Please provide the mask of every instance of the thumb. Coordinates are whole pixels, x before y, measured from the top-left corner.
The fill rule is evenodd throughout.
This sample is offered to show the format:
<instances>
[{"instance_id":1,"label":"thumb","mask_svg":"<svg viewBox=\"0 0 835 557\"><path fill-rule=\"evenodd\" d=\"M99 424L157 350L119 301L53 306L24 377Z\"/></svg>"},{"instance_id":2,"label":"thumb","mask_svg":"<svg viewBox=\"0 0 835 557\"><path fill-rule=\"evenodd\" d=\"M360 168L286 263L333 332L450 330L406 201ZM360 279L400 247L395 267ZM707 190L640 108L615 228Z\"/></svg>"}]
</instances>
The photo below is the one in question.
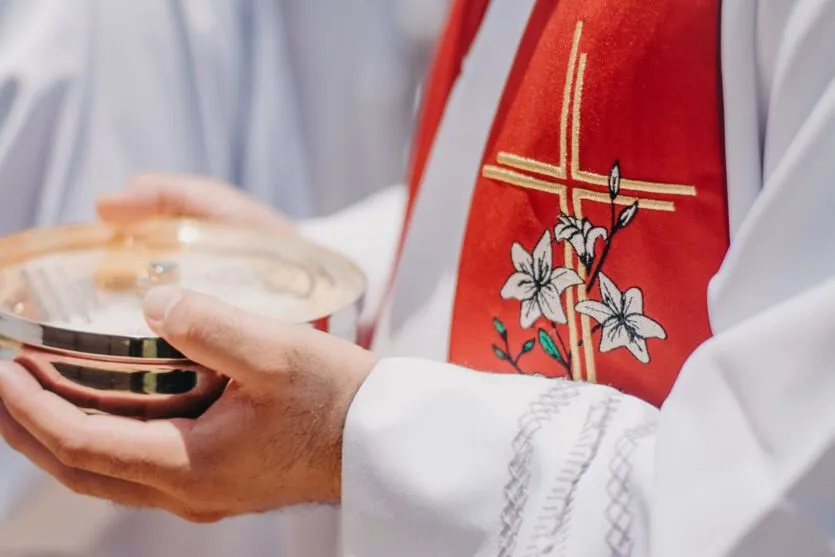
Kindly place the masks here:
<instances>
[{"instance_id":1,"label":"thumb","mask_svg":"<svg viewBox=\"0 0 835 557\"><path fill-rule=\"evenodd\" d=\"M143 307L146 320L152 330L191 360L226 376L245 386L262 384L266 374L278 369L287 369L295 357L294 338L300 333L294 328L269 319L239 310L213 297L183 290L172 286L163 286L151 290L146 296Z\"/></svg>"}]
</instances>

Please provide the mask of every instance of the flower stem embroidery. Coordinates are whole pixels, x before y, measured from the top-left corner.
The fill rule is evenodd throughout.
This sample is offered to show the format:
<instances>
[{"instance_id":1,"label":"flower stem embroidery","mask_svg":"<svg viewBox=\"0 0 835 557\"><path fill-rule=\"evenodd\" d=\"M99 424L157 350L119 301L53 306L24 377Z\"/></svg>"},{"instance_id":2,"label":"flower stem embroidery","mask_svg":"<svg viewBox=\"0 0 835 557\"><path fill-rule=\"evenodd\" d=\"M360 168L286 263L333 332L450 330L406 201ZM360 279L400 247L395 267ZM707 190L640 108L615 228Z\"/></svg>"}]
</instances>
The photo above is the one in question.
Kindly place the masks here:
<instances>
[{"instance_id":1,"label":"flower stem embroidery","mask_svg":"<svg viewBox=\"0 0 835 557\"><path fill-rule=\"evenodd\" d=\"M616 222L615 219L615 207L613 199L610 205L611 209L611 234L606 242L597 266L590 278L587 286L587 290L591 290L602 269L610 250L616 234L628 225L632 220L637 212L638 207L637 201L631 205L623 209Z\"/></svg>"},{"instance_id":2,"label":"flower stem embroidery","mask_svg":"<svg viewBox=\"0 0 835 557\"><path fill-rule=\"evenodd\" d=\"M494 317L494 326L503 342L503 349L495 344L492 345L494 352L499 359L508 362L517 373L524 373L519 366L519 360L526 354L532 351L535 346L535 340L531 339L525 342L520 350L515 357L511 356L511 351L509 343L507 329L500 319Z\"/></svg>"},{"instance_id":3,"label":"flower stem embroidery","mask_svg":"<svg viewBox=\"0 0 835 557\"><path fill-rule=\"evenodd\" d=\"M559 347L555 344L554 340L546 330L540 328L538 332L538 337L539 343L545 353L562 367L564 368L568 378L573 379L571 367L571 354L564 343L555 323L552 322L553 331L559 343Z\"/></svg>"},{"instance_id":4,"label":"flower stem embroidery","mask_svg":"<svg viewBox=\"0 0 835 557\"><path fill-rule=\"evenodd\" d=\"M569 324L561 297L566 290L585 283L585 291L591 296L595 284L599 284L600 299L586 299L574 304L575 311L598 322L591 330L592 335L601 332L597 352L604 353L619 348L626 348L641 364L649 363L650 359L646 341L650 339L667 339L666 332L661 324L643 314L643 292L635 286L622 292L603 271L616 236L632 224L639 210L637 201L617 212L621 176L620 163L616 161L609 172L608 183L610 206L609 227L596 226L588 219L561 213L557 218L552 242L550 230L545 230L531 253L516 241L511 247L511 259L514 271L501 289L500 296L506 300L520 301L519 325L524 330L531 328L544 319L550 330L538 326L536 337L525 342L515 357L511 352L507 326L496 317L493 324L502 340L502 345L492 344L493 352L500 360L508 362L517 373L526 373L518 362L538 344L544 353L573 379L573 351L585 345L582 339L571 348L564 340L560 328ZM569 245L588 277L584 282L566 259L561 267L553 266L553 252L563 241ZM600 254L596 254L597 243L602 240L604 244Z\"/></svg>"}]
</instances>

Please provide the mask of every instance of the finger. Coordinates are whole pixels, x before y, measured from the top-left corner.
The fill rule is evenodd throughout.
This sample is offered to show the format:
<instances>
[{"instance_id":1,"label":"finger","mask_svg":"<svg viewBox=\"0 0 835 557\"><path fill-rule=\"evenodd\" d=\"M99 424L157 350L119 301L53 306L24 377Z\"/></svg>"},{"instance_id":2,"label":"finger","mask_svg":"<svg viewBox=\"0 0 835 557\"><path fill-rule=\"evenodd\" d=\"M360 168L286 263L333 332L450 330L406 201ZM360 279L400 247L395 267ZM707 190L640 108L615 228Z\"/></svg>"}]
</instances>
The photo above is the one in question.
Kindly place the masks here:
<instances>
[{"instance_id":1,"label":"finger","mask_svg":"<svg viewBox=\"0 0 835 557\"><path fill-rule=\"evenodd\" d=\"M0 402L0 434L12 448L24 455L31 462L52 476L63 485L75 493L107 500L130 507L163 509L193 522L214 522L222 518L221 514L209 511L199 512L192 510L182 501L159 490L152 487L72 468L62 463L42 444L19 424L15 421L2 402Z\"/></svg>"},{"instance_id":2,"label":"finger","mask_svg":"<svg viewBox=\"0 0 835 557\"><path fill-rule=\"evenodd\" d=\"M143 174L132 179L127 188L121 191L105 195L99 198L97 206L101 218L106 221L119 222L127 222L146 219L155 216L218 218L226 211L231 192L208 180L197 180L186 176L157 174Z\"/></svg>"},{"instance_id":3,"label":"finger","mask_svg":"<svg viewBox=\"0 0 835 557\"><path fill-rule=\"evenodd\" d=\"M12 448L21 453L34 464L55 478L66 487L79 494L97 497L133 507L150 507L163 508L173 512L177 507L174 502L157 489L150 487L73 468L61 463L51 452L23 427L14 420L3 403L0 403L0 434Z\"/></svg>"},{"instance_id":4,"label":"finger","mask_svg":"<svg viewBox=\"0 0 835 557\"><path fill-rule=\"evenodd\" d=\"M2 363L0 367L0 398L11 416L65 465L78 469L155 487L168 491L190 475L190 457L186 439L192 423L188 420L144 422L112 416L86 414L70 403L43 388L25 368L15 363Z\"/></svg>"},{"instance_id":5,"label":"finger","mask_svg":"<svg viewBox=\"0 0 835 557\"><path fill-rule=\"evenodd\" d=\"M177 175L153 174L143 174L134 178L125 190L101 196L96 205L101 220L117 223L130 223L154 217L182 217L205 218L229 223L285 230L291 228L290 223L268 207L246 196L229 185L208 179Z\"/></svg>"},{"instance_id":6,"label":"finger","mask_svg":"<svg viewBox=\"0 0 835 557\"><path fill-rule=\"evenodd\" d=\"M164 286L153 290L146 296L144 306L146 320L151 328L191 360L224 374L242 385L261 385L264 378L264 373L286 369L294 364L298 357L298 347L302 341L303 331L291 326L237 309L213 297L181 290L175 287Z\"/></svg>"}]
</instances>

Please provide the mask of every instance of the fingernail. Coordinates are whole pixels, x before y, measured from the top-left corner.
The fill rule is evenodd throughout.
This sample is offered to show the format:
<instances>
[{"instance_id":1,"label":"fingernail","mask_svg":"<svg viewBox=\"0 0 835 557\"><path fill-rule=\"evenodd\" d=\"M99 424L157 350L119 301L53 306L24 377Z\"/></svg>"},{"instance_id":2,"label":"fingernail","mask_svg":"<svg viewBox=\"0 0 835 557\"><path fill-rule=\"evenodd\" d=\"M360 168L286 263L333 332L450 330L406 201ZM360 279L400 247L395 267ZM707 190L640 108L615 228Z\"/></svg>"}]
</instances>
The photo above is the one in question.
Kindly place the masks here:
<instances>
[{"instance_id":1,"label":"fingernail","mask_svg":"<svg viewBox=\"0 0 835 557\"><path fill-rule=\"evenodd\" d=\"M149 291L146 295L144 301L143 308L146 319L153 322L162 323L170 313L182 297L182 293L180 289L174 286L160 286Z\"/></svg>"}]
</instances>

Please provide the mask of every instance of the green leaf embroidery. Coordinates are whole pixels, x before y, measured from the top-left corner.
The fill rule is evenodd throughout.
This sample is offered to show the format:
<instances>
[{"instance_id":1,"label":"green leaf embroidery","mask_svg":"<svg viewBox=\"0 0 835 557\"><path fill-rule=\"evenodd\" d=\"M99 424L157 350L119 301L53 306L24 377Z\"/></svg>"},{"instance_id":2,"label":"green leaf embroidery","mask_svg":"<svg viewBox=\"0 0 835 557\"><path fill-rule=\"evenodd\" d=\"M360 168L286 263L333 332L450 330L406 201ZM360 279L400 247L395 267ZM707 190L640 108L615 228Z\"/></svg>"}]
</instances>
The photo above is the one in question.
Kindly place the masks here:
<instances>
[{"instance_id":1,"label":"green leaf embroidery","mask_svg":"<svg viewBox=\"0 0 835 557\"><path fill-rule=\"evenodd\" d=\"M509 360L509 356L502 350L498 347L498 346L494 345L492 347L497 357L502 360Z\"/></svg>"},{"instance_id":2,"label":"green leaf embroidery","mask_svg":"<svg viewBox=\"0 0 835 557\"><path fill-rule=\"evenodd\" d=\"M502 338L506 340L507 332L506 328L501 320L497 318L493 319L494 326L497 331Z\"/></svg>"},{"instance_id":3,"label":"green leaf embroidery","mask_svg":"<svg viewBox=\"0 0 835 557\"><path fill-rule=\"evenodd\" d=\"M528 352L532 351L535 346L536 342L535 339L531 339L524 344L522 348L522 354L528 353Z\"/></svg>"},{"instance_id":4,"label":"green leaf embroidery","mask_svg":"<svg viewBox=\"0 0 835 557\"><path fill-rule=\"evenodd\" d=\"M556 360L561 362L563 359L555 343L548 333L544 329L539 329L539 333L538 335L540 344L547 355Z\"/></svg>"}]
</instances>

